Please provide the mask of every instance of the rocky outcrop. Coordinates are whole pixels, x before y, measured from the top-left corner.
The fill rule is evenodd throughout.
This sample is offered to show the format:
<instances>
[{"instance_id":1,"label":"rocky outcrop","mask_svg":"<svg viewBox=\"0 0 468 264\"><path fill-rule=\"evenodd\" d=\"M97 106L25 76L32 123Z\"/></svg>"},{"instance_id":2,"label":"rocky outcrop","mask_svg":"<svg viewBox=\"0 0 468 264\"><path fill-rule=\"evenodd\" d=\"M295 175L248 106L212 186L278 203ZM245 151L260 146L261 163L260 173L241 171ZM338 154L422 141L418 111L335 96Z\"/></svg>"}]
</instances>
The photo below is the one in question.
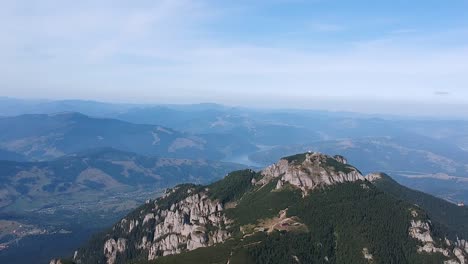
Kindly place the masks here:
<instances>
[{"instance_id":1,"label":"rocky outcrop","mask_svg":"<svg viewBox=\"0 0 468 264\"><path fill-rule=\"evenodd\" d=\"M365 176L366 180L368 180L370 182L374 182L378 180L383 178L382 175L383 174L377 173L373 173L369 174Z\"/></svg>"},{"instance_id":2,"label":"rocky outcrop","mask_svg":"<svg viewBox=\"0 0 468 264\"><path fill-rule=\"evenodd\" d=\"M318 153L306 153L302 162L298 162L295 160L282 159L277 163L265 168L262 172L263 178L255 183L257 185L264 185L270 182L274 179L279 178L276 188L279 189L283 187L286 183L301 189L305 195L310 191L316 188L346 182L352 182L365 179L358 170L351 166L347 165L347 161L341 156L332 157Z\"/></svg>"},{"instance_id":3,"label":"rocky outcrop","mask_svg":"<svg viewBox=\"0 0 468 264\"><path fill-rule=\"evenodd\" d=\"M153 260L161 256L165 256L193 250L198 248L211 246L215 244L224 242L231 235L226 229L231 222L224 214L224 205L217 200L210 199L206 191L192 188L177 187L166 192L164 196L151 203L147 203L137 214L128 216L113 227L112 232L103 245L103 253L107 264L126 263L126 255L142 255L149 260ZM79 251L73 259L78 263L86 263ZM131 250L132 254L128 254Z\"/></svg>"},{"instance_id":4,"label":"rocky outcrop","mask_svg":"<svg viewBox=\"0 0 468 264\"><path fill-rule=\"evenodd\" d=\"M131 220L129 226L129 231L128 231L129 233L133 231L132 230L136 227L138 227L139 223L139 221L137 220Z\"/></svg>"},{"instance_id":5,"label":"rocky outcrop","mask_svg":"<svg viewBox=\"0 0 468 264\"><path fill-rule=\"evenodd\" d=\"M362 253L364 257L364 259L366 259L368 263L373 263L373 259L374 259L372 254L370 254L368 248L363 248Z\"/></svg>"},{"instance_id":6,"label":"rocky outcrop","mask_svg":"<svg viewBox=\"0 0 468 264\"><path fill-rule=\"evenodd\" d=\"M344 164L348 164L348 163L347 159L343 156L339 155L335 155L334 158L335 159L339 162Z\"/></svg>"},{"instance_id":7,"label":"rocky outcrop","mask_svg":"<svg viewBox=\"0 0 468 264\"><path fill-rule=\"evenodd\" d=\"M466 254L468 254L468 241L461 239L463 240L457 239L456 244L459 248L463 249Z\"/></svg>"},{"instance_id":8,"label":"rocky outcrop","mask_svg":"<svg viewBox=\"0 0 468 264\"><path fill-rule=\"evenodd\" d=\"M467 258L466 254L464 254L463 250L459 248L455 248L453 251L454 255L456 256L459 261L460 264L466 264L467 262Z\"/></svg>"},{"instance_id":9,"label":"rocky outcrop","mask_svg":"<svg viewBox=\"0 0 468 264\"><path fill-rule=\"evenodd\" d=\"M411 227L410 225L409 232L410 236L424 243L433 243L434 241L431 235L430 231L430 227L428 222L424 222L420 220L412 220L411 223Z\"/></svg>"},{"instance_id":10,"label":"rocky outcrop","mask_svg":"<svg viewBox=\"0 0 468 264\"><path fill-rule=\"evenodd\" d=\"M114 239L110 239L105 242L104 247L104 255L106 256L108 264L114 264L118 253L121 253L125 251L127 247L127 240L123 238L119 238L117 241Z\"/></svg>"},{"instance_id":11,"label":"rocky outcrop","mask_svg":"<svg viewBox=\"0 0 468 264\"><path fill-rule=\"evenodd\" d=\"M154 228L154 238L149 248L148 260L156 259L160 255L164 256L179 253L185 250L193 250L201 247L205 247L225 241L230 235L220 227L230 222L223 214L223 206L220 202L210 200L204 192L200 192L189 196L183 200L173 205L168 210L156 210L155 218L158 222ZM214 230L209 232L208 227ZM150 218L147 214L144 218Z\"/></svg>"},{"instance_id":12,"label":"rocky outcrop","mask_svg":"<svg viewBox=\"0 0 468 264\"><path fill-rule=\"evenodd\" d=\"M431 224L429 221L424 221L420 219L417 219L419 215L417 214L415 210L411 210L411 214L413 218L410 223L409 232L410 237L412 237L422 243L418 248L418 253L429 253L427 254L440 253L446 257L450 259L446 261L445 260L444 264L467 264L467 255L463 248L457 244L459 242L454 243L446 238L442 241L437 241L433 238ZM450 245L457 245L452 251Z\"/></svg>"}]
</instances>

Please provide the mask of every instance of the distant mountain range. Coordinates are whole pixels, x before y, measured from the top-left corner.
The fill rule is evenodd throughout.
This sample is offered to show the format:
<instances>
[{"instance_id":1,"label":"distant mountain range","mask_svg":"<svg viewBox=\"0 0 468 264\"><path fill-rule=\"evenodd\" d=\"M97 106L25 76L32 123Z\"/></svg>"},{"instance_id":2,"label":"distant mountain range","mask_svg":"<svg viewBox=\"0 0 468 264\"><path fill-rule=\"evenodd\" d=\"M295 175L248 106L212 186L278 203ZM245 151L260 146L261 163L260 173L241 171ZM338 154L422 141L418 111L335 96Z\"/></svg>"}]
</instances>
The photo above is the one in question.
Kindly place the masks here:
<instances>
[{"instance_id":1,"label":"distant mountain range","mask_svg":"<svg viewBox=\"0 0 468 264\"><path fill-rule=\"evenodd\" d=\"M149 201L126 216L105 232L97 235L76 252L69 262L82 264L91 263L117 264L122 263L327 263L466 263L468 259L468 208L459 207L437 198L400 186L387 175L378 173L364 176L342 156L329 156L318 153L306 153L287 157L259 172L247 170L233 172L220 181L204 186L189 184L176 186L154 201Z\"/></svg>"},{"instance_id":2,"label":"distant mountain range","mask_svg":"<svg viewBox=\"0 0 468 264\"><path fill-rule=\"evenodd\" d=\"M110 147L126 151L135 152L144 155L198 159L200 158L217 160L237 151L252 150L256 147L238 137L231 137L229 141L225 141L225 135L195 135L179 132L169 128L153 125L134 124L118 120L105 118L93 118L82 114L71 112L53 114L31 114L12 117L6 117L0 118L0 148L12 153L16 153L19 160L25 157L30 160L45 160L59 157L69 154L99 147Z\"/></svg>"},{"instance_id":3,"label":"distant mountain range","mask_svg":"<svg viewBox=\"0 0 468 264\"><path fill-rule=\"evenodd\" d=\"M61 112L78 112L91 116L118 119L132 123L158 125L193 134L201 134L222 133L240 136L258 144L267 145L274 145L297 144L316 141L349 138L390 136L399 137L416 136L440 140L468 150L468 120L443 120L426 117L421 118L384 115L377 115L343 112L336 112L313 110L289 109L254 109L238 107L232 107L209 103L186 105L159 105L117 104L78 100L63 100L57 101L35 100L24 100L0 97L0 116L14 116L24 114L51 114Z\"/></svg>"},{"instance_id":4,"label":"distant mountain range","mask_svg":"<svg viewBox=\"0 0 468 264\"><path fill-rule=\"evenodd\" d=\"M291 155L298 152L313 151L319 151L325 153L340 153L346 156L355 164L366 172L377 171L383 171L403 173L416 173L425 174L437 172L468 177L468 156L466 152L452 145L435 140L431 140L426 138L416 138L414 139L406 137L366 137L313 142L313 143L273 147L267 150L260 151L249 156L254 161L266 165L284 156Z\"/></svg>"}]
</instances>

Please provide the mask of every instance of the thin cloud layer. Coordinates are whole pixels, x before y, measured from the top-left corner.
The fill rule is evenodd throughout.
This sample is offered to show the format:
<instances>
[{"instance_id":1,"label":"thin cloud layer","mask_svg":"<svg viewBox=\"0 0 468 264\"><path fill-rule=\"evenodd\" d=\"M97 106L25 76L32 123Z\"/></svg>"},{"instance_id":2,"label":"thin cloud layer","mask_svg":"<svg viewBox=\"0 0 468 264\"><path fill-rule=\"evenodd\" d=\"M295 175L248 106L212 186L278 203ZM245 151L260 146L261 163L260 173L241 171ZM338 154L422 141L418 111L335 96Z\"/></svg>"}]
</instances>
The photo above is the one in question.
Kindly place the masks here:
<instances>
[{"instance_id":1,"label":"thin cloud layer","mask_svg":"<svg viewBox=\"0 0 468 264\"><path fill-rule=\"evenodd\" d=\"M171 0L165 1L141 1L134 5L124 1L47 1L13 1L1 4L0 23L1 95L22 97L81 98L114 101L149 102L194 102L207 101L243 105L256 104L254 99L246 102L245 97L260 98L264 106L308 106L307 102L321 98L354 101L369 100L467 104L468 92L468 22L456 10L467 6L461 1L451 1L452 8L426 5L425 16L409 19L406 9L417 6L394 7L396 12L386 13L385 7L373 6L380 14L365 11L353 13L329 1L259 2L252 4L243 1L228 4L212 1ZM443 17L439 25L429 21L436 12ZM443 96L433 91L451 91Z\"/></svg>"}]
</instances>

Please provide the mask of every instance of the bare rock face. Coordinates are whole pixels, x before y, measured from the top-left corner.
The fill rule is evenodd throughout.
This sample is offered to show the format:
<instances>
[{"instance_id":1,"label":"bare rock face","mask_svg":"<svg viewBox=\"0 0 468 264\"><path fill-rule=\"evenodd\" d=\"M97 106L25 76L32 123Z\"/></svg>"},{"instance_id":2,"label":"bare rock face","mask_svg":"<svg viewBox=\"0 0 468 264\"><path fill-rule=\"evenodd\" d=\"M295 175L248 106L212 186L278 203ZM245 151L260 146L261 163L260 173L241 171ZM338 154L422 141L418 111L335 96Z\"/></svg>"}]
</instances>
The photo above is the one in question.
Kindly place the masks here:
<instances>
[{"instance_id":1,"label":"bare rock face","mask_svg":"<svg viewBox=\"0 0 468 264\"><path fill-rule=\"evenodd\" d=\"M464 240L457 239L456 244L458 247L464 250L467 255L468 253L468 241Z\"/></svg>"},{"instance_id":2,"label":"bare rock face","mask_svg":"<svg viewBox=\"0 0 468 264\"><path fill-rule=\"evenodd\" d=\"M463 250L459 248L455 248L453 251L454 255L456 256L459 261L460 264L466 264L467 262L466 254L464 254Z\"/></svg>"},{"instance_id":3,"label":"bare rock face","mask_svg":"<svg viewBox=\"0 0 468 264\"><path fill-rule=\"evenodd\" d=\"M365 179L358 170L351 166L347 165L347 161L341 156L332 157L318 153L307 153L299 162L295 160L289 162L286 158L279 161L279 162L268 167L262 171L263 178L254 184L260 185L264 185L276 178L280 178L276 187L278 189L282 188L287 183L301 189L305 195L311 190L321 187L346 182L352 182Z\"/></svg>"},{"instance_id":4,"label":"bare rock face","mask_svg":"<svg viewBox=\"0 0 468 264\"><path fill-rule=\"evenodd\" d=\"M226 230L231 222L224 214L224 206L220 201L210 199L205 190L196 189L192 187L186 188L175 187L171 189L162 197L153 202L147 203L136 213L125 218L115 225L102 247L107 264L125 263L128 251L145 256L150 261L162 256L177 254L185 251L189 251L223 242L232 235ZM74 261L77 263L86 263L83 256L79 252L75 254Z\"/></svg>"},{"instance_id":5,"label":"bare rock face","mask_svg":"<svg viewBox=\"0 0 468 264\"><path fill-rule=\"evenodd\" d=\"M168 255L177 254L185 250L193 250L202 247L210 246L216 243L224 242L229 236L227 232L222 230L221 226L230 221L223 215L223 205L218 201L211 201L204 192L194 194L175 204L167 210L157 210L155 214L159 220L155 227L153 242L149 248L148 260L156 259L160 255L164 256ZM214 231L207 231L207 226L214 228Z\"/></svg>"},{"instance_id":6,"label":"bare rock face","mask_svg":"<svg viewBox=\"0 0 468 264\"><path fill-rule=\"evenodd\" d=\"M380 179L382 179L382 175L379 173L372 173L370 174L369 174L365 176L366 180L368 180L370 182L374 182Z\"/></svg>"},{"instance_id":7,"label":"bare rock face","mask_svg":"<svg viewBox=\"0 0 468 264\"><path fill-rule=\"evenodd\" d=\"M117 241L114 239L110 239L105 242L104 247L104 255L106 256L108 264L114 264L118 253L123 253L126 249L127 240L123 238L119 238Z\"/></svg>"},{"instance_id":8,"label":"bare rock face","mask_svg":"<svg viewBox=\"0 0 468 264\"><path fill-rule=\"evenodd\" d=\"M145 216L143 220L143 225L150 221L150 220L155 219L155 214L153 213L152 213L145 215Z\"/></svg>"},{"instance_id":9,"label":"bare rock face","mask_svg":"<svg viewBox=\"0 0 468 264\"><path fill-rule=\"evenodd\" d=\"M372 254L370 254L368 248L363 248L362 252L364 257L364 259L365 259L370 263L372 263L374 258Z\"/></svg>"},{"instance_id":10,"label":"bare rock face","mask_svg":"<svg viewBox=\"0 0 468 264\"><path fill-rule=\"evenodd\" d=\"M429 223L425 222L423 222L420 220L414 221L416 220L412 220L411 222L411 226L409 229L410 236L424 243L433 243L434 241L431 235Z\"/></svg>"},{"instance_id":11,"label":"bare rock face","mask_svg":"<svg viewBox=\"0 0 468 264\"><path fill-rule=\"evenodd\" d=\"M49 264L62 264L62 261L59 259L52 259Z\"/></svg>"},{"instance_id":12,"label":"bare rock face","mask_svg":"<svg viewBox=\"0 0 468 264\"><path fill-rule=\"evenodd\" d=\"M447 239L439 241L435 241L432 235L432 230L430 222L423 221L419 219L417 219L418 215L415 211L412 211L411 214L414 219L410 221L409 234L410 236L423 244L418 247L418 253L427 253L431 254L436 253L442 253L445 257L451 258L443 263L445 264L467 264L467 255L464 249L458 241L454 242ZM451 245L459 245L452 250L451 249Z\"/></svg>"},{"instance_id":13,"label":"bare rock face","mask_svg":"<svg viewBox=\"0 0 468 264\"><path fill-rule=\"evenodd\" d=\"M348 163L347 159L343 156L339 155L335 155L334 158L335 159L339 162L344 164L348 164Z\"/></svg>"},{"instance_id":14,"label":"bare rock face","mask_svg":"<svg viewBox=\"0 0 468 264\"><path fill-rule=\"evenodd\" d=\"M138 227L139 223L139 221L137 220L131 220L130 223L129 227L129 231L128 231L129 233L133 231L132 230L136 227Z\"/></svg>"}]
</instances>

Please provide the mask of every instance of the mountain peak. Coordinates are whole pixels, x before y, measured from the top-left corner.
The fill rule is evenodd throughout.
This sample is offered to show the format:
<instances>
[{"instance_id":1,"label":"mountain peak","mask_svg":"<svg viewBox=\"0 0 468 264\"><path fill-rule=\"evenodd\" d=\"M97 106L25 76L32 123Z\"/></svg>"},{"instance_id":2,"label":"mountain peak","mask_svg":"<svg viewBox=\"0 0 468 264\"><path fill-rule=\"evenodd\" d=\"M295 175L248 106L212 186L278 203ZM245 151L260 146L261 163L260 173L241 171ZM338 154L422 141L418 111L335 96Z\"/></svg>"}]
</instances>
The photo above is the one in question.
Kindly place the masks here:
<instances>
[{"instance_id":1,"label":"mountain peak","mask_svg":"<svg viewBox=\"0 0 468 264\"><path fill-rule=\"evenodd\" d=\"M348 162L346 158L340 155L331 156L318 152L308 152L306 153L298 154L286 157L281 158L280 162L285 160L291 165L310 167L311 166L318 167L327 168L327 171L332 170L336 172L340 172L349 173L353 171L358 171L356 168L348 164Z\"/></svg>"},{"instance_id":2,"label":"mountain peak","mask_svg":"<svg viewBox=\"0 0 468 264\"><path fill-rule=\"evenodd\" d=\"M345 182L352 182L365 179L355 167L348 165L346 159L342 156L336 156L332 157L318 152L310 152L299 154L283 158L278 162L264 169L261 174L264 177L255 184L264 185L270 182L274 179L278 179L277 189L282 188L286 183L301 189L305 196L311 190L321 187L332 185Z\"/></svg>"},{"instance_id":3,"label":"mountain peak","mask_svg":"<svg viewBox=\"0 0 468 264\"><path fill-rule=\"evenodd\" d=\"M447 240L439 231L437 222L432 223L425 211L411 203L405 202L380 190L363 176L341 156L330 156L319 153L304 153L284 158L259 172L243 170L230 173L224 179L206 186L187 184L170 189L161 197L138 208L117 223L105 234L91 241L88 246L79 250L74 257L75 263L99 263L116 264L127 263L137 260L143 263L171 263L389 263L465 263L468 252L466 240ZM369 179L377 179L382 174L368 175Z\"/></svg>"}]
</instances>

